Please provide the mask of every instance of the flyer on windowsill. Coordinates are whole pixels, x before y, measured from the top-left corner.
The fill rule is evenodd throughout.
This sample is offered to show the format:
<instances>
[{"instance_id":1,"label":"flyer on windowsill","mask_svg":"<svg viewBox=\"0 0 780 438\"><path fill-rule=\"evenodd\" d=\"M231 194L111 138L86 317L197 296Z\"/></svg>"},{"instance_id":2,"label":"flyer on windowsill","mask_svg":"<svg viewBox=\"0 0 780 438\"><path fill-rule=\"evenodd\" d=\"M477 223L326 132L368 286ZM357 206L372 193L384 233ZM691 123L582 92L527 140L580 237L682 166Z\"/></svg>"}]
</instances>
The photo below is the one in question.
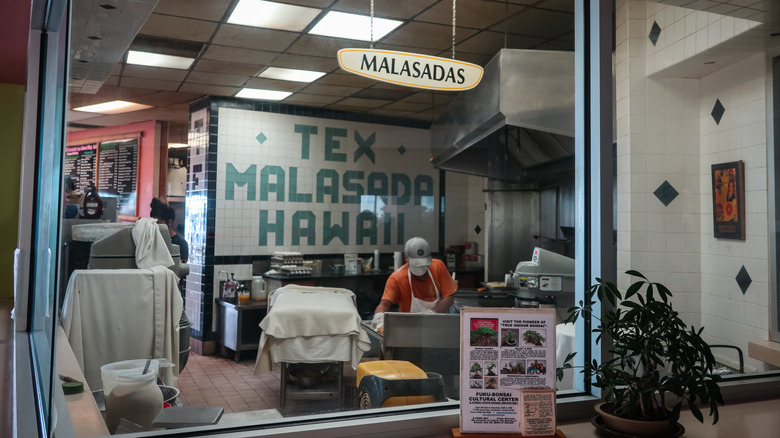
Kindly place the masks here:
<instances>
[{"instance_id":1,"label":"flyer on windowsill","mask_svg":"<svg viewBox=\"0 0 780 438\"><path fill-rule=\"evenodd\" d=\"M521 396L523 389L551 389L554 395L556 374L555 339L555 309L505 308L461 308L461 399L460 432L465 433L520 433L524 429ZM550 413L554 430L554 411Z\"/></svg>"}]
</instances>

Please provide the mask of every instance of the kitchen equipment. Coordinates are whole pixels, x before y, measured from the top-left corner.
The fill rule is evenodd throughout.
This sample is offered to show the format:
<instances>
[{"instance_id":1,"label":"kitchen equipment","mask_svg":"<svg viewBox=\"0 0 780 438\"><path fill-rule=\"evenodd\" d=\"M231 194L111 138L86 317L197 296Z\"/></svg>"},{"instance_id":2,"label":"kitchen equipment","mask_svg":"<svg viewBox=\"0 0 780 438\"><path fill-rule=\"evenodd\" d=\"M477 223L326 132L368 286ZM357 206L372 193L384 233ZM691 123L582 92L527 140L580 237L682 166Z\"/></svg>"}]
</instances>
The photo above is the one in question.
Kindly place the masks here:
<instances>
[{"instance_id":1,"label":"kitchen equipment","mask_svg":"<svg viewBox=\"0 0 780 438\"><path fill-rule=\"evenodd\" d=\"M442 377L435 373L426 373L411 362L405 361L381 360L361 363L357 369L357 383L360 409L366 409L427 403L446 401Z\"/></svg>"},{"instance_id":2,"label":"kitchen equipment","mask_svg":"<svg viewBox=\"0 0 780 438\"><path fill-rule=\"evenodd\" d=\"M106 417L106 425L111 433L116 432L119 422L123 418L141 426L147 430L151 428L153 420L163 410L163 394L156 384L156 373L141 374L126 370L118 372L116 384L110 394L105 395Z\"/></svg>"},{"instance_id":3,"label":"kitchen equipment","mask_svg":"<svg viewBox=\"0 0 780 438\"><path fill-rule=\"evenodd\" d=\"M512 282L515 288L518 299L533 299L540 300L545 299L549 305L549 299L554 298L556 306L558 320L565 319L567 309L574 306L574 274L575 268L574 259L541 248L535 247L530 261L523 261L518 263L512 276Z\"/></svg>"},{"instance_id":4,"label":"kitchen equipment","mask_svg":"<svg viewBox=\"0 0 780 438\"><path fill-rule=\"evenodd\" d=\"M227 272L219 270L219 273L226 273L226 280L222 288L222 292L220 298L227 301L235 302L238 288L239 284L234 278L234 273L230 273L230 278L227 277Z\"/></svg>"},{"instance_id":5,"label":"kitchen equipment","mask_svg":"<svg viewBox=\"0 0 780 438\"><path fill-rule=\"evenodd\" d=\"M335 264L331 265L331 270L333 275L344 275L345 271L345 265L341 264Z\"/></svg>"},{"instance_id":6,"label":"kitchen equipment","mask_svg":"<svg viewBox=\"0 0 780 438\"><path fill-rule=\"evenodd\" d=\"M380 253L379 250L374 250L373 261L373 270L375 271L379 271L380 269L380 265L379 261L380 257Z\"/></svg>"},{"instance_id":7,"label":"kitchen equipment","mask_svg":"<svg viewBox=\"0 0 780 438\"><path fill-rule=\"evenodd\" d=\"M147 359L137 359L133 360L128 360L106 364L100 367L104 395L107 397L116 385L117 377L120 372L133 374L143 374ZM149 369L147 374L151 374L157 377L159 369L159 362L156 358L149 361Z\"/></svg>"},{"instance_id":8,"label":"kitchen equipment","mask_svg":"<svg viewBox=\"0 0 780 438\"><path fill-rule=\"evenodd\" d=\"M259 301L267 299L267 283L265 279L261 276L253 276L250 299L254 301Z\"/></svg>"}]
</instances>

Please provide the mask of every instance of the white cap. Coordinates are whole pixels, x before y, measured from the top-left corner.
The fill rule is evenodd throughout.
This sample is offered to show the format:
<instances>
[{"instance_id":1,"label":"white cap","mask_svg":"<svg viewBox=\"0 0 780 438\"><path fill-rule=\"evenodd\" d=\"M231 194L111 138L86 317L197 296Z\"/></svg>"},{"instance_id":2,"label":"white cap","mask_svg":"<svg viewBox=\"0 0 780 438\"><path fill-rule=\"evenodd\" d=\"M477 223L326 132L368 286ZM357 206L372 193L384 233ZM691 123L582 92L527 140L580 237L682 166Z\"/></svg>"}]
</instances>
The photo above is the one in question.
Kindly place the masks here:
<instances>
[{"instance_id":1,"label":"white cap","mask_svg":"<svg viewBox=\"0 0 780 438\"><path fill-rule=\"evenodd\" d=\"M409 266L417 268L427 267L431 265L432 261L430 247L427 241L420 237L413 237L406 242L404 249Z\"/></svg>"}]
</instances>

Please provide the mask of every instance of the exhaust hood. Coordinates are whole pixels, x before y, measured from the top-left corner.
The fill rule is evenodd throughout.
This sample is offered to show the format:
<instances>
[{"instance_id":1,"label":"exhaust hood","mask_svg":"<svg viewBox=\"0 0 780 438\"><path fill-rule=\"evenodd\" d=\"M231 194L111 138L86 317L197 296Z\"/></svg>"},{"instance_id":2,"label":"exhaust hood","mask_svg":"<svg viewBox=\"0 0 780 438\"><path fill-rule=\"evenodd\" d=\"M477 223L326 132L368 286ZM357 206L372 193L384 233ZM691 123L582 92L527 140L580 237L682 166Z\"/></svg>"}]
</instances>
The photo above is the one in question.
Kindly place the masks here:
<instances>
[{"instance_id":1,"label":"exhaust hood","mask_svg":"<svg viewBox=\"0 0 780 438\"><path fill-rule=\"evenodd\" d=\"M481 176L512 183L538 183L562 174L574 174L574 105L575 93L574 52L503 49L485 67L482 82L473 89L462 92L458 96L431 127L431 149L434 167L441 169Z\"/></svg>"}]
</instances>

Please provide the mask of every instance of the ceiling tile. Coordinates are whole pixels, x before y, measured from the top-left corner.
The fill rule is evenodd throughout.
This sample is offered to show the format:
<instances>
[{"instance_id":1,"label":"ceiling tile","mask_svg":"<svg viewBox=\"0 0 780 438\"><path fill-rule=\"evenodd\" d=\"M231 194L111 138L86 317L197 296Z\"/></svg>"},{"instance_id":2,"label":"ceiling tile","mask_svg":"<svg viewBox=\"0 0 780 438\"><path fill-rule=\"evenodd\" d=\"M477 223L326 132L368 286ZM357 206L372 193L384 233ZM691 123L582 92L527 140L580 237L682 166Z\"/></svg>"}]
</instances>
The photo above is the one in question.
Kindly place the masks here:
<instances>
[{"instance_id":1,"label":"ceiling tile","mask_svg":"<svg viewBox=\"0 0 780 438\"><path fill-rule=\"evenodd\" d=\"M302 35L287 51L287 53L316 56L331 56L335 57L338 51L343 48L356 47L368 47L368 43L360 41L311 35Z\"/></svg>"},{"instance_id":2,"label":"ceiling tile","mask_svg":"<svg viewBox=\"0 0 780 438\"><path fill-rule=\"evenodd\" d=\"M273 0L280 3L295 4L293 5L315 7L324 8L330 6L333 2L333 0Z\"/></svg>"},{"instance_id":3,"label":"ceiling tile","mask_svg":"<svg viewBox=\"0 0 780 438\"><path fill-rule=\"evenodd\" d=\"M215 21L220 22L232 0L166 0L164 1L159 1L155 7L154 13L186 17L204 20Z\"/></svg>"},{"instance_id":4,"label":"ceiling tile","mask_svg":"<svg viewBox=\"0 0 780 438\"><path fill-rule=\"evenodd\" d=\"M431 107L431 102L429 97L428 103L422 103L399 101L391 103L383 108L389 109L410 112L418 112L426 109Z\"/></svg>"},{"instance_id":5,"label":"ceiling tile","mask_svg":"<svg viewBox=\"0 0 780 438\"><path fill-rule=\"evenodd\" d=\"M523 11L511 17L506 26L507 33L522 35L544 38L552 38L573 31L574 27L574 14L555 11L540 10L531 8L528 8ZM501 32L505 30L504 24L500 24L490 28L490 30Z\"/></svg>"},{"instance_id":6,"label":"ceiling tile","mask_svg":"<svg viewBox=\"0 0 780 438\"><path fill-rule=\"evenodd\" d=\"M138 78L142 79L145 78L157 80L176 81L182 81L187 75L187 70L153 67L127 64L122 71L122 78Z\"/></svg>"},{"instance_id":7,"label":"ceiling tile","mask_svg":"<svg viewBox=\"0 0 780 438\"><path fill-rule=\"evenodd\" d=\"M261 64L260 65L221 61L206 59L199 59L192 69L195 72L201 72L239 75L251 77L256 75L265 66Z\"/></svg>"},{"instance_id":8,"label":"ceiling tile","mask_svg":"<svg viewBox=\"0 0 780 438\"><path fill-rule=\"evenodd\" d=\"M355 94L353 97L372 99L379 99L393 101L400 100L410 95L414 92L409 88L399 89L387 89L379 87L371 87L363 90Z\"/></svg>"},{"instance_id":9,"label":"ceiling tile","mask_svg":"<svg viewBox=\"0 0 780 438\"><path fill-rule=\"evenodd\" d=\"M504 21L507 17L519 12L524 7L511 4L479 1L456 2L456 25L458 26L457 33L460 27L467 27L479 29L495 25ZM432 7L419 16L415 17L415 21L421 21L448 25L451 33L452 17L452 2L442 1Z\"/></svg>"},{"instance_id":10,"label":"ceiling tile","mask_svg":"<svg viewBox=\"0 0 780 438\"><path fill-rule=\"evenodd\" d=\"M295 103L303 105L314 106L318 107L330 104L342 99L342 97L338 96L320 95L299 93L295 93L283 101L286 103Z\"/></svg>"},{"instance_id":11,"label":"ceiling tile","mask_svg":"<svg viewBox=\"0 0 780 438\"><path fill-rule=\"evenodd\" d=\"M392 103L388 100L370 99L353 97L349 97L339 102L340 104L359 107L366 108L377 108Z\"/></svg>"},{"instance_id":12,"label":"ceiling tile","mask_svg":"<svg viewBox=\"0 0 780 438\"><path fill-rule=\"evenodd\" d=\"M423 103L432 104L433 100L432 95L435 93L429 92L416 92L408 97L400 100L404 102Z\"/></svg>"},{"instance_id":13,"label":"ceiling tile","mask_svg":"<svg viewBox=\"0 0 780 438\"><path fill-rule=\"evenodd\" d=\"M441 50L437 49L433 49L417 47L406 46L391 44L380 43L375 45L375 49L390 50L405 52L410 52L420 54L436 56Z\"/></svg>"},{"instance_id":14,"label":"ceiling tile","mask_svg":"<svg viewBox=\"0 0 780 438\"><path fill-rule=\"evenodd\" d=\"M357 87L327 85L315 83L308 86L304 89L305 93L312 94L321 94L333 96L340 96L344 97L349 96L361 90L361 88Z\"/></svg>"},{"instance_id":15,"label":"ceiling tile","mask_svg":"<svg viewBox=\"0 0 780 438\"><path fill-rule=\"evenodd\" d=\"M442 50L452 46L452 30L450 26L441 25L416 22L411 22L402 26L397 29L387 37L381 40L382 43L393 44L412 47L418 47L436 49ZM460 29L456 36L456 41L460 41L474 34L475 30L465 29Z\"/></svg>"},{"instance_id":16,"label":"ceiling tile","mask_svg":"<svg viewBox=\"0 0 780 438\"><path fill-rule=\"evenodd\" d=\"M309 84L305 83L279 80L275 79L261 78L256 77L249 80L245 86L245 87L250 88L293 92L301 90Z\"/></svg>"},{"instance_id":17,"label":"ceiling tile","mask_svg":"<svg viewBox=\"0 0 780 438\"><path fill-rule=\"evenodd\" d=\"M297 37L298 33L236 25L224 24L218 29L212 43L229 46L249 48L253 49L260 48L267 51L273 51L280 52L285 50Z\"/></svg>"},{"instance_id":18,"label":"ceiling tile","mask_svg":"<svg viewBox=\"0 0 780 438\"><path fill-rule=\"evenodd\" d=\"M252 76L246 76L223 74L212 73L193 71L187 78L187 83L195 83L216 85L227 86L240 87L250 80Z\"/></svg>"},{"instance_id":19,"label":"ceiling tile","mask_svg":"<svg viewBox=\"0 0 780 438\"><path fill-rule=\"evenodd\" d=\"M570 0L547 0L545 1L534 5L534 6L541 9L548 9L552 10L568 12L574 15L574 1Z\"/></svg>"},{"instance_id":20,"label":"ceiling tile","mask_svg":"<svg viewBox=\"0 0 780 438\"><path fill-rule=\"evenodd\" d=\"M139 32L139 34L193 41L204 42L209 41L217 27L217 23L201 20L158 14L153 13L147 20Z\"/></svg>"},{"instance_id":21,"label":"ceiling tile","mask_svg":"<svg viewBox=\"0 0 780 438\"><path fill-rule=\"evenodd\" d=\"M377 83L376 80L344 72L342 73L331 73L317 80L316 83L326 85L335 85L359 87L369 87Z\"/></svg>"},{"instance_id":22,"label":"ceiling tile","mask_svg":"<svg viewBox=\"0 0 780 438\"><path fill-rule=\"evenodd\" d=\"M153 90L176 91L182 81L174 81L158 80L146 78L141 78L123 77L120 82L120 86L122 87L141 88L149 90Z\"/></svg>"},{"instance_id":23,"label":"ceiling tile","mask_svg":"<svg viewBox=\"0 0 780 438\"><path fill-rule=\"evenodd\" d=\"M386 108L380 108L378 109L373 109L368 111L369 113L374 114L393 117L404 117L411 113L408 111L388 109Z\"/></svg>"},{"instance_id":24,"label":"ceiling tile","mask_svg":"<svg viewBox=\"0 0 780 438\"><path fill-rule=\"evenodd\" d=\"M541 44L534 49L541 50L569 51L574 51L574 43L572 42L557 40L551 40Z\"/></svg>"},{"instance_id":25,"label":"ceiling tile","mask_svg":"<svg viewBox=\"0 0 780 438\"><path fill-rule=\"evenodd\" d=\"M279 67L297 69L318 71L327 73L339 68L335 54L331 57L323 57L307 56L282 53L273 62L273 67Z\"/></svg>"},{"instance_id":26,"label":"ceiling tile","mask_svg":"<svg viewBox=\"0 0 780 438\"><path fill-rule=\"evenodd\" d=\"M350 112L360 113L365 111L366 108L357 106L343 105L337 103L330 105L326 106L327 109L337 110L341 111Z\"/></svg>"},{"instance_id":27,"label":"ceiling tile","mask_svg":"<svg viewBox=\"0 0 780 438\"><path fill-rule=\"evenodd\" d=\"M181 85L180 91L185 92L206 95L231 96L238 92L240 88L234 87L230 87L211 85L199 84L185 83Z\"/></svg>"},{"instance_id":28,"label":"ceiling tile","mask_svg":"<svg viewBox=\"0 0 780 438\"><path fill-rule=\"evenodd\" d=\"M529 49L537 46L547 41L547 39L530 37L513 34L504 34L504 32L483 31L464 41L456 45L456 58L458 53L467 52L477 54L489 55L492 58L501 48L522 49Z\"/></svg>"},{"instance_id":29,"label":"ceiling tile","mask_svg":"<svg viewBox=\"0 0 780 438\"><path fill-rule=\"evenodd\" d=\"M150 105L157 107L167 107L179 105L189 105L189 103L199 98L201 94L195 94L178 92L162 91L156 92L134 98L135 102L143 104Z\"/></svg>"},{"instance_id":30,"label":"ceiling tile","mask_svg":"<svg viewBox=\"0 0 780 438\"><path fill-rule=\"evenodd\" d=\"M222 61L251 64L258 64L258 72L261 66L269 64L275 57L279 55L279 52L273 52L226 46L222 45L212 44L206 50L202 58L218 61Z\"/></svg>"},{"instance_id":31,"label":"ceiling tile","mask_svg":"<svg viewBox=\"0 0 780 438\"><path fill-rule=\"evenodd\" d=\"M484 67L495 55L488 55L484 54L470 53L463 51L458 51L456 48L456 59L460 61L468 62L474 64L479 65ZM444 51L438 56L445 57L451 56L451 51Z\"/></svg>"},{"instance_id":32,"label":"ceiling tile","mask_svg":"<svg viewBox=\"0 0 780 438\"><path fill-rule=\"evenodd\" d=\"M404 0L402 1L393 1L375 2L374 9L374 16L382 18L407 19L414 17L439 0ZM364 0L340 0L331 8L334 10L365 15L370 15L370 4Z\"/></svg>"}]
</instances>

